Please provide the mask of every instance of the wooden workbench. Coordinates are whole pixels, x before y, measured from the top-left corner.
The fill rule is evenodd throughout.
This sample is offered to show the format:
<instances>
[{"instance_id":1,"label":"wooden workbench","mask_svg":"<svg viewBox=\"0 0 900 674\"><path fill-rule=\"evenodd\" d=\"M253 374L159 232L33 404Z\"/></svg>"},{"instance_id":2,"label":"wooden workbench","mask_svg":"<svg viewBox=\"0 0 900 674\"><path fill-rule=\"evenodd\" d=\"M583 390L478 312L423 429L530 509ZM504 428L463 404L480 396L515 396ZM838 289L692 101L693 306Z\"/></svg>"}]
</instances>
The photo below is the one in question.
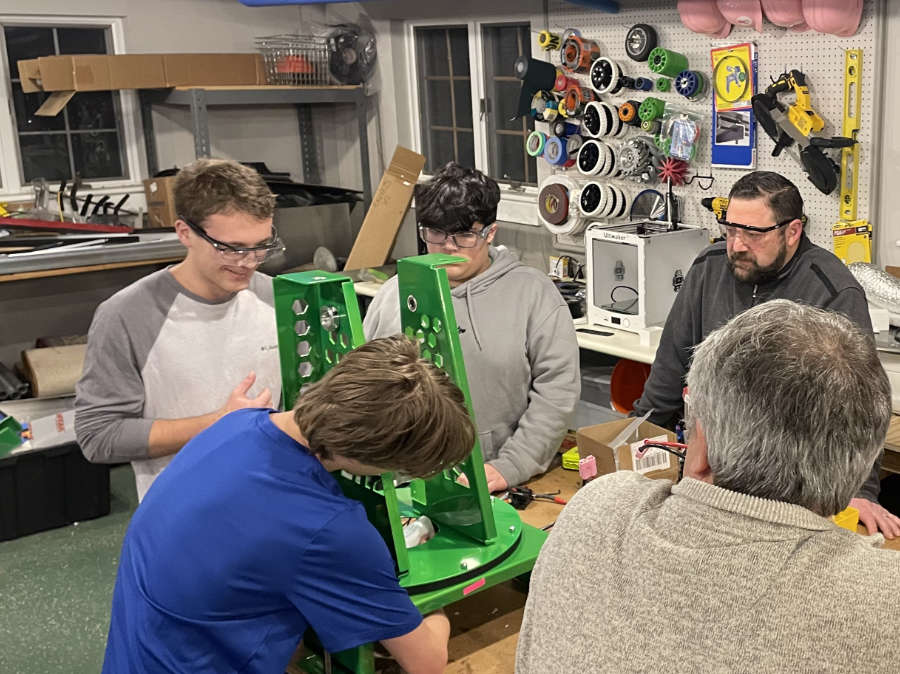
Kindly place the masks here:
<instances>
[{"instance_id":1,"label":"wooden workbench","mask_svg":"<svg viewBox=\"0 0 900 674\"><path fill-rule=\"evenodd\" d=\"M518 633L523 616L526 594L513 583L504 583L446 608L451 621L452 631L449 646L450 663L445 671L449 674L513 674ZM527 484L539 494L561 490L561 496L567 500L577 491L579 480L577 471L567 471L558 466ZM535 501L520 513L523 521L534 526L542 527L554 522L563 507L554 503ZM900 551L900 538L885 542L885 547ZM900 442L900 417L895 417L896 425L891 424ZM865 527L859 526L859 533L866 534Z\"/></svg>"}]
</instances>

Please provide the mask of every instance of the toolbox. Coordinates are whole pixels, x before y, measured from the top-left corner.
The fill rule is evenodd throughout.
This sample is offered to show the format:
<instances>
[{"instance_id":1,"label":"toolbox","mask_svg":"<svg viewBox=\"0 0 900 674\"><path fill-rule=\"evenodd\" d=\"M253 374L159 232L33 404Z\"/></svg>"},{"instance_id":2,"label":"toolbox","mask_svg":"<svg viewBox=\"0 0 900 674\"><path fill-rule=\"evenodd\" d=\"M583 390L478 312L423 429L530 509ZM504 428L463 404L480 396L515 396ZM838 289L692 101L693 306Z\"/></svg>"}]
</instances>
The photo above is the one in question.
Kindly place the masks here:
<instances>
[{"instance_id":1,"label":"toolbox","mask_svg":"<svg viewBox=\"0 0 900 674\"><path fill-rule=\"evenodd\" d=\"M0 542L42 531L106 515L110 512L109 464L93 464L87 461L76 443L66 444L16 453L0 458Z\"/></svg>"}]
</instances>

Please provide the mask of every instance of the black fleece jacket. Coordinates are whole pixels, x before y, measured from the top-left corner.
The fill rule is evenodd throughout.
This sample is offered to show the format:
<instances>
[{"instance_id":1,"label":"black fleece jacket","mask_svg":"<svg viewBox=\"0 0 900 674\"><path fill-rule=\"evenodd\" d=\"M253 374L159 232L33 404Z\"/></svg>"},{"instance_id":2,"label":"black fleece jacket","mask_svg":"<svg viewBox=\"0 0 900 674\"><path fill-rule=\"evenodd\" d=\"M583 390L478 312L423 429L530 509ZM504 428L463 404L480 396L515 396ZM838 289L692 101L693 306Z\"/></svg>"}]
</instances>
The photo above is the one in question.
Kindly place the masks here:
<instances>
[{"instance_id":1,"label":"black fleece jacket","mask_svg":"<svg viewBox=\"0 0 900 674\"><path fill-rule=\"evenodd\" d=\"M815 245L803 234L797 251L775 280L757 285L740 281L733 274L728 262L725 242L718 242L705 249L695 260L676 298L665 324L651 372L642 396L635 404L634 413L640 417L653 408L649 420L659 425L670 426L682 415L681 395L693 350L708 334L748 308L771 299L787 299L842 313L855 323L868 335L873 332L864 291L842 262L830 252ZM858 496L877 502L879 490L878 470L882 459L880 454Z\"/></svg>"}]
</instances>

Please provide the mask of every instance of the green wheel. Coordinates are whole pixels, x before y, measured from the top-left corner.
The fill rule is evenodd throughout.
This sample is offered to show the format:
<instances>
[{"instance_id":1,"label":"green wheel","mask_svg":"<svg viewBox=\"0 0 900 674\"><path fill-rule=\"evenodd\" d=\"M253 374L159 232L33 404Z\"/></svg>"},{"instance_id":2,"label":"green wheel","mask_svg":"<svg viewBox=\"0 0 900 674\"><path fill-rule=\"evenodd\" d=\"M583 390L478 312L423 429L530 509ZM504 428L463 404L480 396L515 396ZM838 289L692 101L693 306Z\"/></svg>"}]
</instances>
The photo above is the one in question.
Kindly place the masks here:
<instances>
[{"instance_id":1,"label":"green wheel","mask_svg":"<svg viewBox=\"0 0 900 674\"><path fill-rule=\"evenodd\" d=\"M670 77L674 77L684 70L688 70L688 61L686 57L680 53L668 50L660 47L656 47L649 53L648 63L650 70L658 74Z\"/></svg>"},{"instance_id":2,"label":"green wheel","mask_svg":"<svg viewBox=\"0 0 900 674\"><path fill-rule=\"evenodd\" d=\"M652 121L662 116L665 108L665 103L660 99L652 97L647 97L640 105L638 111L639 118L643 121Z\"/></svg>"}]
</instances>

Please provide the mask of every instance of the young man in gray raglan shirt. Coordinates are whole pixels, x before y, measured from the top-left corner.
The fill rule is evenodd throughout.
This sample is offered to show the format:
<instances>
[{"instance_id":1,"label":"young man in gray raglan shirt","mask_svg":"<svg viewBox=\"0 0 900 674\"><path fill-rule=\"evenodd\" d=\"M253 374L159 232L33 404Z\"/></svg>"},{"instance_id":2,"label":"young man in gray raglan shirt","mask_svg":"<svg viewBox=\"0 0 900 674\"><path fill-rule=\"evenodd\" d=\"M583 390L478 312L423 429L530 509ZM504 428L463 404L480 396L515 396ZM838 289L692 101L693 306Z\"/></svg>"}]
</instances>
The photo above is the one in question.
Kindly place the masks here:
<instances>
[{"instance_id":1,"label":"young man in gray raglan shirt","mask_svg":"<svg viewBox=\"0 0 900 674\"><path fill-rule=\"evenodd\" d=\"M872 329L864 291L842 262L830 252L812 243L804 232L803 200L796 186L781 175L757 170L745 175L732 186L726 219L722 223L727 241L714 244L701 253L694 262L668 316L652 368L642 396L635 404L635 414L641 416L653 409L650 421L662 425L672 425L681 413L681 393L693 350L713 330L748 308L776 298L789 299L844 314L870 336ZM851 503L860 513L860 519L871 532L882 531L888 539L900 535L900 520L877 503L879 491L880 454L876 459L869 476Z\"/></svg>"},{"instance_id":2,"label":"young man in gray raglan shirt","mask_svg":"<svg viewBox=\"0 0 900 674\"><path fill-rule=\"evenodd\" d=\"M272 224L275 200L262 178L253 170L232 161L206 159L192 163L179 171L174 188L178 217L174 228L188 252L183 262L147 276L112 296L98 307L91 325L83 374L76 387L75 433L84 454L92 462L132 461L139 499L143 498L151 483L187 441L228 412L247 407L269 407L280 400L280 372L271 278L255 270L262 261L282 247Z\"/></svg>"},{"instance_id":3,"label":"young man in gray raglan shirt","mask_svg":"<svg viewBox=\"0 0 900 674\"><path fill-rule=\"evenodd\" d=\"M496 233L496 213L500 195L498 184L478 171L450 163L437 172L429 182L416 186L415 205L420 234L430 252L466 257L466 262L446 267L450 286L489 488L496 492L519 484L548 468L571 422L580 393L579 354L572 318L564 300L546 274L518 262L511 254L490 246ZM398 282L396 276L385 283L368 309L363 326L367 340L401 333Z\"/></svg>"}]
</instances>

